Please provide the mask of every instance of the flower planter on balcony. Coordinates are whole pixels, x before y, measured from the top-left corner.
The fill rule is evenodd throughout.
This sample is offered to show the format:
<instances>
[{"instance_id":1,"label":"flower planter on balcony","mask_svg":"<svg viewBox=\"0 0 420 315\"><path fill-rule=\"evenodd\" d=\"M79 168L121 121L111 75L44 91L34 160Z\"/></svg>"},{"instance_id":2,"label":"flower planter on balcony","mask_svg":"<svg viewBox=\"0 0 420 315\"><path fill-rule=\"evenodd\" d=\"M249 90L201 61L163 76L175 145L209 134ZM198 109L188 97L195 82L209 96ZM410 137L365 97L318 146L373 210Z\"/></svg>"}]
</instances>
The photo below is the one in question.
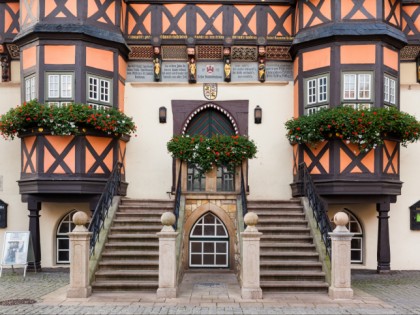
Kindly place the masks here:
<instances>
[{"instance_id":1,"label":"flower planter on balcony","mask_svg":"<svg viewBox=\"0 0 420 315\"><path fill-rule=\"evenodd\" d=\"M84 195L101 194L112 171L117 162L124 163L126 144L129 140L129 136L104 133L92 130L85 130L81 134L73 135L57 136L41 128L18 135L21 139L21 174L19 182L20 194L25 195L46 195L73 194ZM124 180L124 166L122 172L122 183L119 194L126 195L127 184Z\"/></svg>"},{"instance_id":2,"label":"flower planter on balcony","mask_svg":"<svg viewBox=\"0 0 420 315\"><path fill-rule=\"evenodd\" d=\"M399 142L394 140L385 140L383 145L371 150L362 152L359 149L358 145L354 144L338 139L331 139L331 140L320 142L315 145L307 144L296 144L293 146L294 156L294 181L292 185L293 196L300 196L298 166L301 163L305 162L320 195L332 199L344 196L352 196L355 198L363 198L377 196L395 196L400 194L402 183L399 176Z\"/></svg>"}]
</instances>

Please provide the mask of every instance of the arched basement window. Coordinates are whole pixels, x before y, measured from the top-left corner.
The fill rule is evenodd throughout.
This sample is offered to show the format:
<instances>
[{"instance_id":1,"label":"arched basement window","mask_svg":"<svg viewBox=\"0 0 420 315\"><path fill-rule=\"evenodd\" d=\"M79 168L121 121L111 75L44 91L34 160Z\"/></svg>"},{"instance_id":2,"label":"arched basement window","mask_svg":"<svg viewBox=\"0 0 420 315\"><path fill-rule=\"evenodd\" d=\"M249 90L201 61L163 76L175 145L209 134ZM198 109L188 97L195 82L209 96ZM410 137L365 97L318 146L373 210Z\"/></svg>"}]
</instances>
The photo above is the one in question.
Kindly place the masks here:
<instances>
[{"instance_id":1,"label":"arched basement window","mask_svg":"<svg viewBox=\"0 0 420 315\"><path fill-rule=\"evenodd\" d=\"M349 209L345 208L341 211L348 215L349 221L346 227L350 232L350 233L354 233L351 243L351 263L363 263L363 237L363 230L359 220ZM334 223L332 222L334 227Z\"/></svg>"},{"instance_id":2,"label":"arched basement window","mask_svg":"<svg viewBox=\"0 0 420 315\"><path fill-rule=\"evenodd\" d=\"M70 249L69 238L67 234L72 231L75 227L75 225L72 221L73 214L77 212L76 210L72 210L72 211L63 217L58 226L56 234L56 262L59 264L70 263Z\"/></svg>"},{"instance_id":3,"label":"arched basement window","mask_svg":"<svg viewBox=\"0 0 420 315\"><path fill-rule=\"evenodd\" d=\"M223 267L228 267L229 255L229 236L226 227L218 217L211 213L207 213L198 220L193 227L190 234L189 249L190 254L189 257L189 266L192 267L218 268Z\"/></svg>"}]
</instances>

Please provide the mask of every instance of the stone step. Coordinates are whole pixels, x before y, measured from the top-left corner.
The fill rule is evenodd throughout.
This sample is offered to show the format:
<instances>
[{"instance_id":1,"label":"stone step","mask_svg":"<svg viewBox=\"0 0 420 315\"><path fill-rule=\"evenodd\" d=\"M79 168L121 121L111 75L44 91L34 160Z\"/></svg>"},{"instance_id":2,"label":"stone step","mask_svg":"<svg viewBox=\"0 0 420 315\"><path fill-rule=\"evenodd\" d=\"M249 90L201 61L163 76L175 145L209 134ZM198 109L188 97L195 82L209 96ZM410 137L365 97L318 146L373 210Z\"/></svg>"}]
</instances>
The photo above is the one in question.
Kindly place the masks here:
<instances>
[{"instance_id":1,"label":"stone step","mask_svg":"<svg viewBox=\"0 0 420 315\"><path fill-rule=\"evenodd\" d=\"M301 270L297 271L285 270L287 271L277 270L261 270L260 277L261 281L297 281L301 280L302 281L316 281L325 282L325 272L319 271L303 271Z\"/></svg>"},{"instance_id":2,"label":"stone step","mask_svg":"<svg viewBox=\"0 0 420 315\"><path fill-rule=\"evenodd\" d=\"M260 285L264 293L265 292L280 292L284 293L289 292L327 292L329 284L325 282L315 281L260 281Z\"/></svg>"},{"instance_id":3,"label":"stone step","mask_svg":"<svg viewBox=\"0 0 420 315\"><path fill-rule=\"evenodd\" d=\"M112 234L117 233L123 234L127 233L131 234L132 233L142 233L140 234L149 233L155 233L159 232L162 228L164 226L160 225L157 225L152 224L148 225L116 225L118 226L113 225L110 230Z\"/></svg>"},{"instance_id":4,"label":"stone step","mask_svg":"<svg viewBox=\"0 0 420 315\"><path fill-rule=\"evenodd\" d=\"M128 280L124 279L125 280L117 280L95 281L92 285L92 287L95 292L102 291L146 291L155 293L158 287L158 281L148 281L132 280Z\"/></svg>"},{"instance_id":5,"label":"stone step","mask_svg":"<svg viewBox=\"0 0 420 315\"><path fill-rule=\"evenodd\" d=\"M304 270L309 271L322 271L322 264L318 261L301 261L291 260L277 261L273 260L261 259L260 262L260 267L261 271L264 270L269 270L273 271L278 270L300 271Z\"/></svg>"},{"instance_id":6,"label":"stone step","mask_svg":"<svg viewBox=\"0 0 420 315\"><path fill-rule=\"evenodd\" d=\"M261 238L261 243L268 242L276 242L283 243L281 242L292 243L313 243L313 238L309 235L291 235L293 234L285 235L265 235L263 234Z\"/></svg>"},{"instance_id":7,"label":"stone step","mask_svg":"<svg viewBox=\"0 0 420 315\"><path fill-rule=\"evenodd\" d=\"M268 251L262 250L260 254L261 259L269 260L284 261L284 260L288 261L292 260L299 261L318 261L319 257L318 253L309 251L303 252L304 251L299 252L293 251L294 252L278 251Z\"/></svg>"},{"instance_id":8,"label":"stone step","mask_svg":"<svg viewBox=\"0 0 420 315\"><path fill-rule=\"evenodd\" d=\"M156 233L152 233L148 234L146 233L119 233L113 233L109 235L108 236L108 240L117 240L120 242L126 241L143 240L154 240L158 241L158 239Z\"/></svg>"},{"instance_id":9,"label":"stone step","mask_svg":"<svg viewBox=\"0 0 420 315\"><path fill-rule=\"evenodd\" d=\"M126 217L117 215L114 219L113 222L114 226L121 224L121 225L132 224L154 224L162 226L161 222L160 217L146 217L140 216L137 218L132 216L128 216Z\"/></svg>"},{"instance_id":10,"label":"stone step","mask_svg":"<svg viewBox=\"0 0 420 315\"><path fill-rule=\"evenodd\" d=\"M107 242L105 245L105 250L110 250L114 251L123 250L158 250L159 246L159 244L157 240L153 242L118 242L118 240L115 240L111 242Z\"/></svg>"},{"instance_id":11,"label":"stone step","mask_svg":"<svg viewBox=\"0 0 420 315\"><path fill-rule=\"evenodd\" d=\"M264 226L265 227L269 227L273 226L277 227L288 226L302 226L307 227L308 224L305 220L293 218L287 219L277 217L273 218L268 217L260 216L258 221L257 228Z\"/></svg>"},{"instance_id":12,"label":"stone step","mask_svg":"<svg viewBox=\"0 0 420 315\"><path fill-rule=\"evenodd\" d=\"M127 270L101 270L96 272L95 277L95 281L102 281L119 279L124 280L157 281L158 279L158 274L159 274L158 270Z\"/></svg>"},{"instance_id":13,"label":"stone step","mask_svg":"<svg viewBox=\"0 0 420 315\"><path fill-rule=\"evenodd\" d=\"M288 212L276 213L275 212L267 213L265 212L261 214L262 213L255 212L261 220L280 219L290 219L301 220L305 220L305 214L302 212L294 212L286 211Z\"/></svg>"},{"instance_id":14,"label":"stone step","mask_svg":"<svg viewBox=\"0 0 420 315\"><path fill-rule=\"evenodd\" d=\"M159 252L157 251L133 250L121 250L111 251L107 249L102 253L102 256L103 260L108 259L132 259L138 257L146 260L147 259L158 259L159 257Z\"/></svg>"},{"instance_id":15,"label":"stone step","mask_svg":"<svg viewBox=\"0 0 420 315\"><path fill-rule=\"evenodd\" d=\"M274 250L289 250L293 249L294 251L303 250L301 251L310 250L316 251L316 246L312 243L292 243L294 242L289 243L285 242L280 244L277 242L273 242L265 241L260 243L261 250L267 249Z\"/></svg>"},{"instance_id":16,"label":"stone step","mask_svg":"<svg viewBox=\"0 0 420 315\"><path fill-rule=\"evenodd\" d=\"M156 217L156 218L161 216L165 211L158 209L147 209L141 208L134 206L119 206L119 208L116 214L117 217L126 216L135 216Z\"/></svg>"},{"instance_id":17,"label":"stone step","mask_svg":"<svg viewBox=\"0 0 420 315\"><path fill-rule=\"evenodd\" d=\"M264 226L266 225L258 227L258 230L264 234L286 235L293 234L299 234L303 235L310 234L310 229L307 227L298 227L292 226L280 227Z\"/></svg>"},{"instance_id":18,"label":"stone step","mask_svg":"<svg viewBox=\"0 0 420 315\"><path fill-rule=\"evenodd\" d=\"M112 269L116 270L127 269L134 270L132 269L139 270L137 269L144 270L151 270L149 269L157 270L159 263L159 259L154 259L146 260L142 259L120 260L116 259L112 260L108 259L106 260L102 260L98 263L100 268L99 271Z\"/></svg>"}]
</instances>

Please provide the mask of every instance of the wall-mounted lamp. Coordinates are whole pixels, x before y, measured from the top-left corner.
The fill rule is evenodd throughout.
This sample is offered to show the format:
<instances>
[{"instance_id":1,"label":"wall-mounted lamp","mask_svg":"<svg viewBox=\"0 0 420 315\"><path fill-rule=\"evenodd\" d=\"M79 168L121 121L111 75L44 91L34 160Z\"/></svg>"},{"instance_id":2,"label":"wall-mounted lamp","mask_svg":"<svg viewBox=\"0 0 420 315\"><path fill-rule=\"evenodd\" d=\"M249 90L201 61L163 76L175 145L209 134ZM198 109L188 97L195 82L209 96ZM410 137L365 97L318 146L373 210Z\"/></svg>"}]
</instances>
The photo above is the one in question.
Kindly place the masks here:
<instances>
[{"instance_id":1,"label":"wall-mounted lamp","mask_svg":"<svg viewBox=\"0 0 420 315\"><path fill-rule=\"evenodd\" d=\"M166 107L163 106L159 108L159 122L162 123L166 123L167 111Z\"/></svg>"},{"instance_id":2,"label":"wall-mounted lamp","mask_svg":"<svg viewBox=\"0 0 420 315\"><path fill-rule=\"evenodd\" d=\"M259 106L258 104L254 110L254 118L255 124L261 124L262 120L262 110Z\"/></svg>"}]
</instances>

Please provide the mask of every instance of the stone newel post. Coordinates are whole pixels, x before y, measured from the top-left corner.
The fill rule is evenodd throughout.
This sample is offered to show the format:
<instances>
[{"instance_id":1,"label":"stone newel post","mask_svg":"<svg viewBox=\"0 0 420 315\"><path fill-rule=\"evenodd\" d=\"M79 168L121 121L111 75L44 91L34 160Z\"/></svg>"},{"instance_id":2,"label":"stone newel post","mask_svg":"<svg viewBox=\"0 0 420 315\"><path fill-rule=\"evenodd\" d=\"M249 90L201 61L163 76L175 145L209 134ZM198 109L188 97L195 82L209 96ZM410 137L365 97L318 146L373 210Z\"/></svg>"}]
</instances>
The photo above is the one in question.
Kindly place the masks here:
<instances>
[{"instance_id":1,"label":"stone newel post","mask_svg":"<svg viewBox=\"0 0 420 315\"><path fill-rule=\"evenodd\" d=\"M258 217L256 213L250 212L244 216L244 221L247 226L244 232L241 233L242 239L242 249L243 253L242 258L242 285L241 294L244 299L262 299L262 291L260 285L260 239L262 235L255 226L258 221Z\"/></svg>"},{"instance_id":2,"label":"stone newel post","mask_svg":"<svg viewBox=\"0 0 420 315\"><path fill-rule=\"evenodd\" d=\"M176 298L177 294L177 275L176 248L176 238L178 234L172 227L175 222L176 218L174 214L170 212L164 212L161 217L161 221L164 226L161 231L157 233L159 240L159 287L157 291L157 296L164 298Z\"/></svg>"},{"instance_id":3,"label":"stone newel post","mask_svg":"<svg viewBox=\"0 0 420 315\"><path fill-rule=\"evenodd\" d=\"M88 216L85 212L78 211L73 216L73 221L76 226L73 231L69 233L70 245L70 284L67 293L67 298L85 298L91 295L91 287L89 284L89 244L92 233L88 231L85 226L89 220Z\"/></svg>"},{"instance_id":4,"label":"stone newel post","mask_svg":"<svg viewBox=\"0 0 420 315\"><path fill-rule=\"evenodd\" d=\"M349 299L353 298L353 291L351 288L351 267L350 269L351 261L351 239L354 234L349 232L346 226L349 220L348 216L343 212L338 212L334 217L334 222L337 227L330 234L332 243L331 272L331 285L329 289L329 296L333 299Z\"/></svg>"}]
</instances>

